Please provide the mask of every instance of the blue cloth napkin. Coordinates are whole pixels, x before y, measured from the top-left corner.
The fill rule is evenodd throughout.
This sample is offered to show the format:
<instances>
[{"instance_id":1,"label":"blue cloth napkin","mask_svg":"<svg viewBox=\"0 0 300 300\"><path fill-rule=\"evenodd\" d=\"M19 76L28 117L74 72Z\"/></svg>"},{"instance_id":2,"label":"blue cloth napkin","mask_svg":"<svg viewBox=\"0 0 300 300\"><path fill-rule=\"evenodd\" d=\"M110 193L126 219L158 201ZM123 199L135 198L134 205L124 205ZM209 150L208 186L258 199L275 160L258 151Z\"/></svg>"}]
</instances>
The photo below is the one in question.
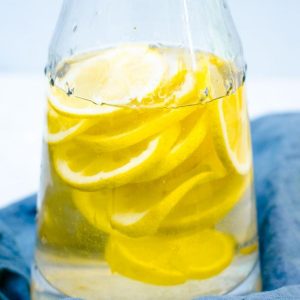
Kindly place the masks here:
<instances>
[{"instance_id":1,"label":"blue cloth napkin","mask_svg":"<svg viewBox=\"0 0 300 300\"><path fill-rule=\"evenodd\" d=\"M252 130L255 166L255 174L260 242L260 253L264 292L246 296L205 297L200 299L214 300L283 300L300 299L300 114L284 114L263 117L252 122ZM30 265L33 252L36 210L35 205L35 196L33 195L0 211L0 300L29 300Z\"/></svg>"}]
</instances>

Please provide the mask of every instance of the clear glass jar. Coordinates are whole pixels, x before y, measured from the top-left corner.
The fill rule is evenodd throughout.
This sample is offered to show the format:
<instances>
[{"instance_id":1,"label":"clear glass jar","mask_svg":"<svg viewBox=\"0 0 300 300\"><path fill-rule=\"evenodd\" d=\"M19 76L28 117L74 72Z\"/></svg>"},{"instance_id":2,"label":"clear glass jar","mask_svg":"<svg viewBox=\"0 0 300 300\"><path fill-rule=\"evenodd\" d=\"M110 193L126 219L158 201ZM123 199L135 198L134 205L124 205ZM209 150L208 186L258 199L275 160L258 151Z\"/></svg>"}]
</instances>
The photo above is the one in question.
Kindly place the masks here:
<instances>
[{"instance_id":1,"label":"clear glass jar","mask_svg":"<svg viewBox=\"0 0 300 300\"><path fill-rule=\"evenodd\" d=\"M40 190L38 203L39 211L36 252L32 288L34 300L49 296L55 299L64 296L86 299L189 299L204 295L242 294L257 290L259 280L255 200L254 196L250 131L244 92L245 68L241 45L225 0L65 0L49 51L49 60L45 72L48 79L46 117Z\"/></svg>"}]
</instances>

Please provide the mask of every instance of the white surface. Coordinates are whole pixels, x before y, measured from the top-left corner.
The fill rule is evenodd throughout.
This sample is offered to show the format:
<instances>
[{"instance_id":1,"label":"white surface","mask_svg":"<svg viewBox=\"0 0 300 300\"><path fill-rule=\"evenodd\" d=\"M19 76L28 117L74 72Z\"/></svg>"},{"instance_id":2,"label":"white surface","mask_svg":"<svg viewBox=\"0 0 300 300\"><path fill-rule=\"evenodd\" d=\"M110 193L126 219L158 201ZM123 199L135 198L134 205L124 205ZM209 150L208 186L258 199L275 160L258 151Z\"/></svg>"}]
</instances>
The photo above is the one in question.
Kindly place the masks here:
<instances>
[{"instance_id":1,"label":"white surface","mask_svg":"<svg viewBox=\"0 0 300 300\"><path fill-rule=\"evenodd\" d=\"M0 189L1 193L0 202L0 206L3 206L26 195L37 191L39 180L39 171L41 147L41 141L43 118L43 106L45 102L44 91L44 81L43 76L23 74L8 75L0 73L0 105L1 109L0 130L1 145L0 150ZM300 96L298 92L300 84L300 78L295 79L273 79L253 81L248 81L248 94L249 110L251 118L257 117L264 114L269 113L300 110Z\"/></svg>"},{"instance_id":2,"label":"white surface","mask_svg":"<svg viewBox=\"0 0 300 300\"><path fill-rule=\"evenodd\" d=\"M8 203L37 190L39 173L39 168L41 145L42 106L44 102L44 78L34 75L23 74L15 75L0 74L0 138L1 142L0 151L0 206Z\"/></svg>"}]
</instances>

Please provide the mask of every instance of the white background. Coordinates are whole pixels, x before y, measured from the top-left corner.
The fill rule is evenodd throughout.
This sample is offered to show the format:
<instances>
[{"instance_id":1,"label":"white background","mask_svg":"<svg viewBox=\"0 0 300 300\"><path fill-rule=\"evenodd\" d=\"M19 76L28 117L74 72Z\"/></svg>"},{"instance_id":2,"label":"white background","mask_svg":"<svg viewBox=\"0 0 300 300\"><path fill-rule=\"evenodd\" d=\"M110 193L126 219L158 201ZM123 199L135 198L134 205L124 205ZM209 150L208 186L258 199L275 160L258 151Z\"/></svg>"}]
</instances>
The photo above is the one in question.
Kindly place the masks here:
<instances>
[{"instance_id":1,"label":"white background","mask_svg":"<svg viewBox=\"0 0 300 300\"><path fill-rule=\"evenodd\" d=\"M0 0L0 173L0 206L4 205L21 197L36 191L38 187L42 120L42 107L44 99L43 68L46 62L48 45L57 17L62 0ZM248 89L250 114L252 118L271 112L293 111L300 110L300 98L299 94L300 80L300 0L275 1L271 0L228 0L237 27L243 42L246 57L248 64Z\"/></svg>"}]
</instances>

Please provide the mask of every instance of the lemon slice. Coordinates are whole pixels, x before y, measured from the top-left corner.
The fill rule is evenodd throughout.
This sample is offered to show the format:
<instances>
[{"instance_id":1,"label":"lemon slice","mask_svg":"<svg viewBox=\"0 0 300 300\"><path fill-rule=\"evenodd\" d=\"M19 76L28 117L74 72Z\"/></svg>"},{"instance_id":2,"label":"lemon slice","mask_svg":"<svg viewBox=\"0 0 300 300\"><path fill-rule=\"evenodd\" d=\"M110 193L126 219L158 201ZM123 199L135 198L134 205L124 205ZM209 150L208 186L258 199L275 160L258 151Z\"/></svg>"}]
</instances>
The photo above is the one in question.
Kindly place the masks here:
<instances>
[{"instance_id":1,"label":"lemon slice","mask_svg":"<svg viewBox=\"0 0 300 300\"><path fill-rule=\"evenodd\" d=\"M48 99L49 105L61 115L71 118L94 118L108 120L114 117L122 116L125 114L130 113L128 109L102 104L101 105L93 102L88 99L77 97L71 95L67 95L65 91L59 88L55 87L51 87L48 93Z\"/></svg>"},{"instance_id":2,"label":"lemon slice","mask_svg":"<svg viewBox=\"0 0 300 300\"><path fill-rule=\"evenodd\" d=\"M157 89L161 82L166 69L166 65L163 60L162 56L157 50L149 48L147 45L125 45L107 51L86 61L73 71L66 75L64 81L68 82L69 86L76 87L75 94L86 98L91 99L97 103L103 103L123 105L128 104L134 99L140 101L150 93Z\"/></svg>"},{"instance_id":3,"label":"lemon slice","mask_svg":"<svg viewBox=\"0 0 300 300\"><path fill-rule=\"evenodd\" d=\"M175 109L169 112L165 112L162 114L156 113L159 115L153 118L139 126L127 131L124 131L123 128L119 128L119 132L112 135L110 134L103 134L105 135L97 134L95 135L86 133L80 136L79 140L92 146L98 149L98 151L113 151L125 148L131 146L140 142L158 133L163 130L171 124L175 123L183 119L193 112L196 109L192 107L186 107L179 109Z\"/></svg>"},{"instance_id":4,"label":"lemon slice","mask_svg":"<svg viewBox=\"0 0 300 300\"><path fill-rule=\"evenodd\" d=\"M82 132L93 125L95 124L90 121L83 119L80 120L76 119L71 119L60 115L50 107L48 107L47 116L47 126L46 141L50 144L55 144L66 141Z\"/></svg>"},{"instance_id":5,"label":"lemon slice","mask_svg":"<svg viewBox=\"0 0 300 300\"><path fill-rule=\"evenodd\" d=\"M143 182L147 181L154 180L167 174L178 166L186 160L200 145L204 139L207 133L206 126L207 121L202 109L198 109L194 114L198 120L190 127L187 126L185 120L183 122L182 127L186 127L185 133L181 136L177 142L172 148L166 157L161 160L156 166L153 170L148 170L150 171L144 174L143 173L143 177L138 179L138 182Z\"/></svg>"},{"instance_id":6,"label":"lemon slice","mask_svg":"<svg viewBox=\"0 0 300 300\"><path fill-rule=\"evenodd\" d=\"M244 87L240 87L235 93L222 99L210 104L212 131L215 147L216 150L225 167L242 175L247 173L250 169L252 160L251 155L251 144L247 111L246 104L244 97Z\"/></svg>"},{"instance_id":7,"label":"lemon slice","mask_svg":"<svg viewBox=\"0 0 300 300\"><path fill-rule=\"evenodd\" d=\"M213 179L216 175L210 172L204 172L193 177L182 184L169 194L163 199L154 206L148 210L143 212L135 213L119 213L115 212L111 217L111 221L112 227L125 234L129 236L137 237L142 236L151 235L155 233L162 222L170 212L178 203L182 199L186 193L192 189L195 185L199 185L209 181Z\"/></svg>"},{"instance_id":8,"label":"lemon slice","mask_svg":"<svg viewBox=\"0 0 300 300\"><path fill-rule=\"evenodd\" d=\"M53 161L56 171L61 178L70 185L81 189L90 190L95 190L105 186L116 187L133 181L138 176L144 172L169 151L169 150L175 142L180 132L180 126L177 124L169 128L146 144L141 145L137 145L132 148L128 148L121 151L98 154L92 148L86 147L81 151L77 151L83 146L74 142L55 149L53 153Z\"/></svg>"},{"instance_id":9,"label":"lemon slice","mask_svg":"<svg viewBox=\"0 0 300 300\"><path fill-rule=\"evenodd\" d=\"M80 140L91 145L96 146L99 151L111 151L121 149L135 144L159 132L171 124L180 121L196 110L196 107L192 107L170 108L171 111L161 111L165 109L160 107L154 117L141 125L125 132L123 128L119 128L120 132L113 134L105 134L103 135L99 134L95 135L86 133L80 137ZM194 99L198 92L198 85L196 79L197 78L189 73L187 73L184 81L176 91L174 91L165 104L169 101L173 103L175 100L178 105L182 105L189 101L189 99Z\"/></svg>"},{"instance_id":10,"label":"lemon slice","mask_svg":"<svg viewBox=\"0 0 300 300\"><path fill-rule=\"evenodd\" d=\"M147 96L157 89L161 82L166 69L166 65L158 51L151 49L147 46L122 46L108 50L91 58L83 60L79 63L70 63L68 71L62 79L56 79L56 85L66 91L70 91L77 97L70 97L75 99L70 99L61 95L57 95L57 90L50 98L50 104L57 110L67 115L94 116L110 114L119 108L102 105L104 104L113 105L122 105L129 104L133 101L141 102L143 98Z\"/></svg>"},{"instance_id":11,"label":"lemon slice","mask_svg":"<svg viewBox=\"0 0 300 300\"><path fill-rule=\"evenodd\" d=\"M202 279L211 277L219 273L229 265L234 255L234 251L235 243L231 237L218 231L208 229L193 235L181 237L175 236L155 236L142 238L138 239L112 235L109 240L105 252L105 257L112 271L133 279L144 282L159 285L173 285L183 283L190 279Z\"/></svg>"},{"instance_id":12,"label":"lemon slice","mask_svg":"<svg viewBox=\"0 0 300 300\"><path fill-rule=\"evenodd\" d=\"M205 279L216 275L225 269L231 262L234 256L235 248L235 241L230 235L214 230L207 229L193 235L182 238L183 241L179 251L179 256L183 258L178 263L178 268L183 269L188 279Z\"/></svg>"},{"instance_id":13,"label":"lemon slice","mask_svg":"<svg viewBox=\"0 0 300 300\"><path fill-rule=\"evenodd\" d=\"M251 182L251 173L244 176L237 175L223 176L220 172L219 177L214 172L215 178L203 185L196 184L185 194L183 199L178 204L168 215L161 224L159 230L162 233L168 233L189 230L198 230L204 227L213 226L217 224L225 216L226 216L242 197L249 186Z\"/></svg>"}]
</instances>

